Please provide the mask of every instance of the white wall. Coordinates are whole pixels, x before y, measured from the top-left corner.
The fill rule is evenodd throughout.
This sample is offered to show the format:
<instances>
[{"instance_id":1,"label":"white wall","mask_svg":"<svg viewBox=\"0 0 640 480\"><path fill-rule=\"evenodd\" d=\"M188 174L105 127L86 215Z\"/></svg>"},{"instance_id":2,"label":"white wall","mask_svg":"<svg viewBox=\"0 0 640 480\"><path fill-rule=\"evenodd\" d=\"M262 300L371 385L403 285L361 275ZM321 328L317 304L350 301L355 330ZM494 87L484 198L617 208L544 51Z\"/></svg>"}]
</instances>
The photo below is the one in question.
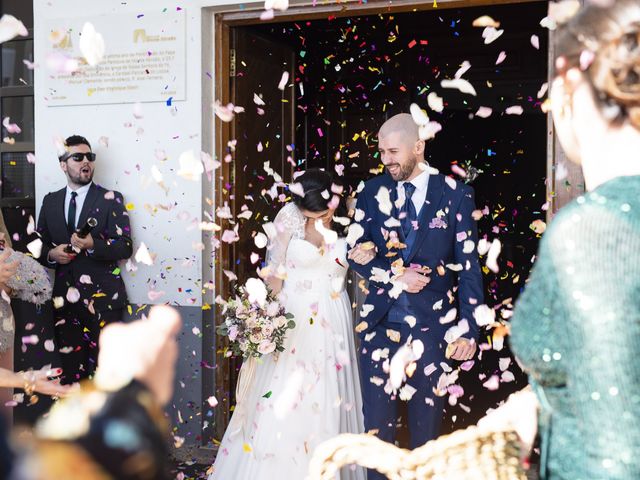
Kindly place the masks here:
<instances>
[{"instance_id":1,"label":"white wall","mask_svg":"<svg viewBox=\"0 0 640 480\"><path fill-rule=\"evenodd\" d=\"M117 0L88 1L83 0L36 0L34 6L35 61L39 66L35 72L36 193L38 209L44 195L65 186L65 178L59 167L53 138L78 133L88 138L98 156L95 181L109 189L119 190L135 208L130 212L135 252L142 241L157 255L155 266L138 265L138 270L125 276L131 303L161 303L168 301L180 305L201 305L201 252L192 246L202 240L198 225L202 215L202 181L189 181L175 175L180 154L190 149L200 153L202 129L200 30L201 9L193 2L186 7L186 101L176 102L170 108L163 102L142 104L143 119L133 118L134 104L67 106L49 107L48 71L46 65L46 55L53 49L49 40L49 25L64 24L68 18L79 17L90 19L99 33L104 14L128 14L134 17L139 14L161 10L155 0L129 2L128 6ZM169 192L165 193L151 178L150 169L155 164L164 175ZM153 302L147 297L150 289L167 293ZM168 159L163 162L156 159L155 150L164 150ZM99 137L108 137L108 149L98 143ZM153 214L149 209L161 204L170 210L156 208Z\"/></svg>"}]
</instances>

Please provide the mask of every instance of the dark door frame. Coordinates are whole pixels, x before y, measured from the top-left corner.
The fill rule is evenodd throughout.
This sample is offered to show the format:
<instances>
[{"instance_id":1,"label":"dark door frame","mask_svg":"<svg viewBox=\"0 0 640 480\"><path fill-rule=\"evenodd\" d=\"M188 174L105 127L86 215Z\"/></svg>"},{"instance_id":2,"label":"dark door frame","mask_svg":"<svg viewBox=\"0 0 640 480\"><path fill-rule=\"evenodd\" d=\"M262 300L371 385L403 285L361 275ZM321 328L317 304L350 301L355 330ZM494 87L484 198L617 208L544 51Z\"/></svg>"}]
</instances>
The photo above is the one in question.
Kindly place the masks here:
<instances>
[{"instance_id":1,"label":"dark door frame","mask_svg":"<svg viewBox=\"0 0 640 480\"><path fill-rule=\"evenodd\" d=\"M366 3L348 2L326 5L294 5L284 12L277 12L272 20L261 20L262 2L241 9L236 6L203 8L203 72L212 72L214 87L203 74L203 148L214 153L215 158L222 159L226 154L227 142L232 139L232 125L219 120L213 113L212 103L216 99L225 105L231 100L230 59L232 27L318 19L333 16L339 17L391 13L435 11L434 1L396 0L392 5L388 1L370 0ZM556 139L550 113L548 115L547 162L547 198L550 204L547 214L547 221L562 206L584 190L581 169L567 161ZM216 367L216 358L224 348L224 343L214 333L214 324L217 312L213 300L216 295L228 292L229 282L222 270L232 268L232 247L223 243L215 255L215 264L212 271L208 266L209 262L203 260L203 279L212 279L215 289L204 294L209 298L210 310L203 311L203 324L209 324L208 328L203 329L203 360L209 365ZM233 170L231 165L223 162L210 183L203 185L203 198L210 198L210 191L214 191L214 206L223 204L225 184L231 182ZM224 396L230 385L230 374L221 368L213 368L214 375L203 375L202 383L203 395L203 412L209 409L205 399L215 394L214 388ZM444 9L490 5L530 3L542 0L437 0L437 9ZM228 402L220 402L215 410L213 431L209 426L209 434L221 439L229 417ZM549 82L553 71L553 32L550 32L549 51ZM561 162L569 171L565 178L556 178L556 167ZM205 346L215 344L216 354Z\"/></svg>"}]
</instances>

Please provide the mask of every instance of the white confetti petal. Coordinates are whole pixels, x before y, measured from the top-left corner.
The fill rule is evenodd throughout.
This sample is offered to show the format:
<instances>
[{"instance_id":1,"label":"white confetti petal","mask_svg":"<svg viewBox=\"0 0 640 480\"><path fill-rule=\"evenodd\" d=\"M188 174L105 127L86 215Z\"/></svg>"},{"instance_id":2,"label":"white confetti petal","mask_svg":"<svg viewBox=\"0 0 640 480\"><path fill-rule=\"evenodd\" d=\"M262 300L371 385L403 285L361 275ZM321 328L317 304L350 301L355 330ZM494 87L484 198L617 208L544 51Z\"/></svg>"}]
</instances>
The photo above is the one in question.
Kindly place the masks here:
<instances>
[{"instance_id":1,"label":"white confetti petal","mask_svg":"<svg viewBox=\"0 0 640 480\"><path fill-rule=\"evenodd\" d=\"M255 278L249 278L245 284L245 288L250 302L255 303L262 306L266 303L267 295L267 289L265 284L262 280Z\"/></svg>"},{"instance_id":2,"label":"white confetti petal","mask_svg":"<svg viewBox=\"0 0 640 480\"><path fill-rule=\"evenodd\" d=\"M428 95L427 99L429 107L436 112L442 112L444 108L443 98L439 97L436 92L432 92Z\"/></svg>"},{"instance_id":3,"label":"white confetti petal","mask_svg":"<svg viewBox=\"0 0 640 480\"><path fill-rule=\"evenodd\" d=\"M501 243L498 239L494 239L489 249L487 256L486 265L489 269L495 273L499 272L499 268L497 264L497 260L499 255L501 251Z\"/></svg>"},{"instance_id":4,"label":"white confetti petal","mask_svg":"<svg viewBox=\"0 0 640 480\"><path fill-rule=\"evenodd\" d=\"M319 219L315 221L315 227L316 231L322 235L324 242L328 245L332 245L336 243L338 239L338 233L334 230L329 228L329 229L325 227L322 220Z\"/></svg>"},{"instance_id":5,"label":"white confetti petal","mask_svg":"<svg viewBox=\"0 0 640 480\"><path fill-rule=\"evenodd\" d=\"M530 40L533 47L538 50L540 49L539 38L536 34L532 35Z\"/></svg>"},{"instance_id":6,"label":"white confetti petal","mask_svg":"<svg viewBox=\"0 0 640 480\"><path fill-rule=\"evenodd\" d=\"M392 210L393 206L391 201L390 192L386 187L380 187L375 197L377 201L379 210L386 215L390 215Z\"/></svg>"},{"instance_id":7,"label":"white confetti petal","mask_svg":"<svg viewBox=\"0 0 640 480\"><path fill-rule=\"evenodd\" d=\"M470 62L465 60L461 65L454 75L454 79L460 79L471 67L471 66Z\"/></svg>"},{"instance_id":8,"label":"white confetti petal","mask_svg":"<svg viewBox=\"0 0 640 480\"><path fill-rule=\"evenodd\" d=\"M487 381L483 383L483 386L489 390L494 391L498 389L499 387L499 377L496 375L492 375Z\"/></svg>"},{"instance_id":9,"label":"white confetti petal","mask_svg":"<svg viewBox=\"0 0 640 480\"><path fill-rule=\"evenodd\" d=\"M178 159L180 167L176 174L181 177L191 181L197 181L204 172L204 166L200 158L196 156L193 150L189 150L182 153Z\"/></svg>"},{"instance_id":10,"label":"white confetti petal","mask_svg":"<svg viewBox=\"0 0 640 480\"><path fill-rule=\"evenodd\" d=\"M288 9L289 5L289 0L265 0L265 4L264 6L265 10L275 10L284 11Z\"/></svg>"},{"instance_id":11,"label":"white confetti petal","mask_svg":"<svg viewBox=\"0 0 640 480\"><path fill-rule=\"evenodd\" d=\"M103 36L95 30L94 24L86 22L83 27L80 38L79 45L80 50L87 63L91 66L96 66L103 59L105 52L105 44Z\"/></svg>"},{"instance_id":12,"label":"white confetti petal","mask_svg":"<svg viewBox=\"0 0 640 480\"><path fill-rule=\"evenodd\" d=\"M53 340L49 339L47 340L45 340L44 345L45 350L49 352L53 352L55 348L55 345Z\"/></svg>"},{"instance_id":13,"label":"white confetti petal","mask_svg":"<svg viewBox=\"0 0 640 480\"><path fill-rule=\"evenodd\" d=\"M490 325L495 322L495 310L489 307L485 304L481 304L474 309L473 316L477 324L482 327Z\"/></svg>"},{"instance_id":14,"label":"white confetti petal","mask_svg":"<svg viewBox=\"0 0 640 480\"><path fill-rule=\"evenodd\" d=\"M373 311L375 307L373 305L367 304L363 304L360 312L359 315L361 318L365 318L369 313Z\"/></svg>"},{"instance_id":15,"label":"white confetti petal","mask_svg":"<svg viewBox=\"0 0 640 480\"><path fill-rule=\"evenodd\" d=\"M268 243L268 239L266 235L262 232L258 232L254 238L254 242L256 246L256 247L261 249L266 247Z\"/></svg>"},{"instance_id":16,"label":"white confetti petal","mask_svg":"<svg viewBox=\"0 0 640 480\"><path fill-rule=\"evenodd\" d=\"M504 30L497 30L496 28L492 27L486 27L483 32L482 35L485 44L489 44L493 42L501 36L504 32Z\"/></svg>"},{"instance_id":17,"label":"white confetti petal","mask_svg":"<svg viewBox=\"0 0 640 480\"><path fill-rule=\"evenodd\" d=\"M360 239L364 234L364 229L360 224L356 223L352 223L348 228L346 239L347 242L350 247L353 247L359 238Z\"/></svg>"},{"instance_id":18,"label":"white confetti petal","mask_svg":"<svg viewBox=\"0 0 640 480\"><path fill-rule=\"evenodd\" d=\"M254 95L253 100L256 105L263 106L266 104L258 94L254 93Z\"/></svg>"},{"instance_id":19,"label":"white confetti petal","mask_svg":"<svg viewBox=\"0 0 640 480\"><path fill-rule=\"evenodd\" d=\"M475 115L480 117L483 118L488 118L492 113L492 109L488 107L481 106L475 114Z\"/></svg>"},{"instance_id":20,"label":"white confetti petal","mask_svg":"<svg viewBox=\"0 0 640 480\"><path fill-rule=\"evenodd\" d=\"M280 90L284 90L286 86L289 79L289 73L290 72L286 71L284 72L283 72L282 76L278 85L278 89Z\"/></svg>"},{"instance_id":21,"label":"white confetti petal","mask_svg":"<svg viewBox=\"0 0 640 480\"><path fill-rule=\"evenodd\" d=\"M419 126L425 125L429 122L429 118L425 111L420 108L417 104L413 103L410 106L410 112L415 123Z\"/></svg>"},{"instance_id":22,"label":"white confetti petal","mask_svg":"<svg viewBox=\"0 0 640 480\"><path fill-rule=\"evenodd\" d=\"M43 243L41 239L37 238L27 244L27 248L29 252L33 255L33 257L37 259L40 258L42 251Z\"/></svg>"},{"instance_id":23,"label":"white confetti petal","mask_svg":"<svg viewBox=\"0 0 640 480\"><path fill-rule=\"evenodd\" d=\"M4 14L0 19L0 43L3 43L13 39L17 36L28 36L28 31L24 24L14 16L8 14Z\"/></svg>"},{"instance_id":24,"label":"white confetti petal","mask_svg":"<svg viewBox=\"0 0 640 480\"><path fill-rule=\"evenodd\" d=\"M505 111L506 114L513 115L522 115L523 111L523 107L519 105L515 105L515 106L508 107Z\"/></svg>"},{"instance_id":25,"label":"white confetti petal","mask_svg":"<svg viewBox=\"0 0 640 480\"><path fill-rule=\"evenodd\" d=\"M459 78L460 79L448 80L441 80L441 88L451 88L456 89L463 93L472 95L476 97L476 92L474 88L467 80Z\"/></svg>"},{"instance_id":26,"label":"white confetti petal","mask_svg":"<svg viewBox=\"0 0 640 480\"><path fill-rule=\"evenodd\" d=\"M143 241L139 247L135 255L135 262L142 263L149 266L153 265L154 261L147 247Z\"/></svg>"}]
</instances>

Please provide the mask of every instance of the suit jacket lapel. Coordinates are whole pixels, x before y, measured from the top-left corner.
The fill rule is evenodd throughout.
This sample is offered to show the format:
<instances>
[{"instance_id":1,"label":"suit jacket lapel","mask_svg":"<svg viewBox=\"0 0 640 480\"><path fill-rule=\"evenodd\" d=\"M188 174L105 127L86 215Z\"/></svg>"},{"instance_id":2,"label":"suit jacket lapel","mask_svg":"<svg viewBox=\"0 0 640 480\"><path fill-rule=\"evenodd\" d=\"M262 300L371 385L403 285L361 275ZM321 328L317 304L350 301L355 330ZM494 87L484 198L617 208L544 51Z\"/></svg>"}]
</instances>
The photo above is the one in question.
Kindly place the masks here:
<instances>
[{"instance_id":1,"label":"suit jacket lapel","mask_svg":"<svg viewBox=\"0 0 640 480\"><path fill-rule=\"evenodd\" d=\"M405 263L409 264L412 259L415 255L418 249L430 231L429 224L434 217L437 211L440 206L444 191L444 179L442 175L438 174L431 174L429 177L428 190L425 204L421 209L419 216L418 225L417 236L413 244L412 249Z\"/></svg>"},{"instance_id":2,"label":"suit jacket lapel","mask_svg":"<svg viewBox=\"0 0 640 480\"><path fill-rule=\"evenodd\" d=\"M81 228L86 222L90 212L95 202L98 197L98 187L93 183L92 183L85 199L80 215L78 223L77 228Z\"/></svg>"},{"instance_id":3,"label":"suit jacket lapel","mask_svg":"<svg viewBox=\"0 0 640 480\"><path fill-rule=\"evenodd\" d=\"M68 238L67 226L65 209L66 187L60 190L59 190L54 193L53 201L51 207L53 209L51 223L49 227L51 238ZM55 235L53 229L59 230Z\"/></svg>"}]
</instances>

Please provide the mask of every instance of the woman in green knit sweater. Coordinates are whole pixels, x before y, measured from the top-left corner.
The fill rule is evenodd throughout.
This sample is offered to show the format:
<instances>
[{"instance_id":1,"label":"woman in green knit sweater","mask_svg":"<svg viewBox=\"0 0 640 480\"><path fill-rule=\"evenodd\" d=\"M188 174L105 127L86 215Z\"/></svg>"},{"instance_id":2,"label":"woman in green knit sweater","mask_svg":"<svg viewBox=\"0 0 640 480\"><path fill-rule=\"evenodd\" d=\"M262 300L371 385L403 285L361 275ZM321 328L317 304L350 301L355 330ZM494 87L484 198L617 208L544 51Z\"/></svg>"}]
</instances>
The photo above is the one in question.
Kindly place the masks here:
<instances>
[{"instance_id":1,"label":"woman in green knit sweater","mask_svg":"<svg viewBox=\"0 0 640 480\"><path fill-rule=\"evenodd\" d=\"M531 445L537 426L541 437L541 479L640 479L640 0L592 1L565 25L558 29L556 49L556 77L552 85L551 102L557 134L569 159L581 164L588 192L561 210L550 225L542 240L537 260L528 284L517 303L512 322L511 344L514 352L529 374L532 388L513 395L506 404L486 417L480 424L516 428L524 444Z\"/></svg>"}]
</instances>

